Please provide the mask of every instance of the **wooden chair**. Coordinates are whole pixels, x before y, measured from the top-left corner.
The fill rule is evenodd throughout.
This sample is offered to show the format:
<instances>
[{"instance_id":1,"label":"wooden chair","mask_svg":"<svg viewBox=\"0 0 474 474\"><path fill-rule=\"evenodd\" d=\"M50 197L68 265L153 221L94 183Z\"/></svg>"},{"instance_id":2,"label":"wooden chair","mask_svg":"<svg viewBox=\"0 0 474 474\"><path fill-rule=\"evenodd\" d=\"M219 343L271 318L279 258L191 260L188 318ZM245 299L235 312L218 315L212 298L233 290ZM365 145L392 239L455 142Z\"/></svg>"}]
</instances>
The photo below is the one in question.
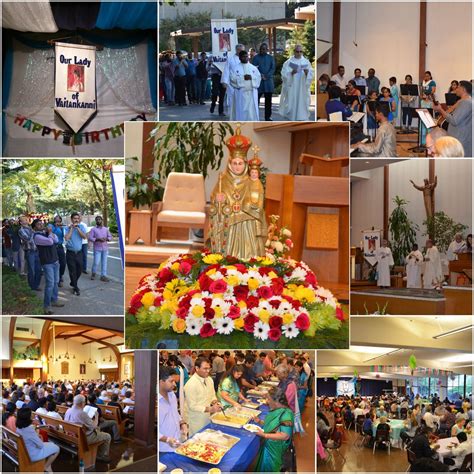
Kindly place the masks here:
<instances>
[{"instance_id":1,"label":"wooden chair","mask_svg":"<svg viewBox=\"0 0 474 474\"><path fill-rule=\"evenodd\" d=\"M161 240L161 230L163 227L180 228L203 228L205 233L204 241L206 240L207 230L206 203L204 182L204 178L201 174L181 173L172 172L168 175L162 203L154 203L152 207L152 222L151 241L152 245Z\"/></svg>"},{"instance_id":2,"label":"wooden chair","mask_svg":"<svg viewBox=\"0 0 474 474\"><path fill-rule=\"evenodd\" d=\"M81 425L50 417L46 415L38 415L32 412L32 420L39 418L41 428L48 432L48 437L54 439L55 444L59 445L61 449L69 452L77 456L79 460L83 460L85 469L93 469L95 466L98 448L102 441L89 444L88 443L85 431Z\"/></svg>"},{"instance_id":3,"label":"wooden chair","mask_svg":"<svg viewBox=\"0 0 474 474\"><path fill-rule=\"evenodd\" d=\"M11 462L17 466L20 472L44 472L45 461L44 459L34 462L31 461L23 439L19 434L15 433L4 426L1 427L2 436L2 440L1 453L7 457Z\"/></svg>"},{"instance_id":4,"label":"wooden chair","mask_svg":"<svg viewBox=\"0 0 474 474\"><path fill-rule=\"evenodd\" d=\"M331 437L333 442L332 444L330 443L324 445L325 449L331 454L333 453L338 455L341 459L343 463L343 465L346 461L345 457L343 455L340 451L341 445L342 447L343 438L342 434L340 431L334 430Z\"/></svg>"}]
</instances>

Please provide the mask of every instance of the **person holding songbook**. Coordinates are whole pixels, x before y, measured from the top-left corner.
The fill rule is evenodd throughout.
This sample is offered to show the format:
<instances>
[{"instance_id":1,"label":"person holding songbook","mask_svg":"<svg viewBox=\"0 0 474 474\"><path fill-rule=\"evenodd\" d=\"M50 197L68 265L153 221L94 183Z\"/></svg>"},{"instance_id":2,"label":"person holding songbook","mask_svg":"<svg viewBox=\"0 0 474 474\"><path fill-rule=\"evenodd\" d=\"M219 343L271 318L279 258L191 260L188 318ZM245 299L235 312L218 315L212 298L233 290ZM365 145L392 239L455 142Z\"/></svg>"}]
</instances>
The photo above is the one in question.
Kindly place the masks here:
<instances>
[{"instance_id":1,"label":"person holding songbook","mask_svg":"<svg viewBox=\"0 0 474 474\"><path fill-rule=\"evenodd\" d=\"M405 95L401 95L402 121L401 125L403 129L406 125L406 130L410 130L412 122L413 115L413 111L411 109L417 108L417 96ZM413 81L412 76L408 74L405 77L405 85L412 85Z\"/></svg>"}]
</instances>

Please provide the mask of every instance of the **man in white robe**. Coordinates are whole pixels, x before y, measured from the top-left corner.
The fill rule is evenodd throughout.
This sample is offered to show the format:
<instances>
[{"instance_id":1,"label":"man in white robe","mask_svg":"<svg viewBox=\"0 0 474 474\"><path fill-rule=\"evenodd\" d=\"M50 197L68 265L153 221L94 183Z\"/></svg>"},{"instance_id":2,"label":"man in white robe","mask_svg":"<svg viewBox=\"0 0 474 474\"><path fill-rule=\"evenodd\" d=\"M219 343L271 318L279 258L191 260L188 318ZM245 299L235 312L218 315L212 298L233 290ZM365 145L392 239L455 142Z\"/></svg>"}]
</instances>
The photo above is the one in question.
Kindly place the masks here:
<instances>
[{"instance_id":1,"label":"man in white robe","mask_svg":"<svg viewBox=\"0 0 474 474\"><path fill-rule=\"evenodd\" d=\"M387 240L383 239L380 248L375 251L375 256L377 260L377 285L380 287L391 287L390 272L390 267L394 265L393 256L391 250L388 246Z\"/></svg>"},{"instance_id":2,"label":"man in white robe","mask_svg":"<svg viewBox=\"0 0 474 474\"><path fill-rule=\"evenodd\" d=\"M310 94L310 87L314 74L313 68L310 62L303 55L303 50L301 45L296 45L294 55L284 63L281 71L282 83L282 90L280 100L279 112L282 117L290 121L305 121L309 120L311 95Z\"/></svg>"},{"instance_id":3,"label":"man in white robe","mask_svg":"<svg viewBox=\"0 0 474 474\"><path fill-rule=\"evenodd\" d=\"M450 244L447 251L447 257L448 261L451 261L458 260L458 254L464 252L466 248L466 244L462 237L462 233L456 233L455 238Z\"/></svg>"},{"instance_id":4,"label":"man in white robe","mask_svg":"<svg viewBox=\"0 0 474 474\"><path fill-rule=\"evenodd\" d=\"M414 244L412 250L405 259L406 263L407 283L407 288L422 288L421 275L421 270L423 262L423 257L422 253L418 249L418 245Z\"/></svg>"},{"instance_id":5,"label":"man in white robe","mask_svg":"<svg viewBox=\"0 0 474 474\"><path fill-rule=\"evenodd\" d=\"M235 48L236 52L233 56L228 56L228 58L221 76L221 83L226 90L226 98L225 102L227 106L230 109L232 105L233 93L234 92L232 87L230 84L230 75L233 70L240 64L239 53L245 49L244 45L238 43Z\"/></svg>"},{"instance_id":6,"label":"man in white robe","mask_svg":"<svg viewBox=\"0 0 474 474\"><path fill-rule=\"evenodd\" d=\"M230 73L230 84L233 89L233 98L231 108L230 121L259 121L258 94L258 90L261 80L261 75L258 69L248 62L248 55L246 51L239 52L240 63Z\"/></svg>"},{"instance_id":7,"label":"man in white robe","mask_svg":"<svg viewBox=\"0 0 474 474\"><path fill-rule=\"evenodd\" d=\"M426 289L440 288L444 279L441 263L440 255L438 250L436 246L434 246L432 240L427 240L426 245L427 250L426 251L424 260L425 262L425 266L423 276L423 288Z\"/></svg>"}]
</instances>

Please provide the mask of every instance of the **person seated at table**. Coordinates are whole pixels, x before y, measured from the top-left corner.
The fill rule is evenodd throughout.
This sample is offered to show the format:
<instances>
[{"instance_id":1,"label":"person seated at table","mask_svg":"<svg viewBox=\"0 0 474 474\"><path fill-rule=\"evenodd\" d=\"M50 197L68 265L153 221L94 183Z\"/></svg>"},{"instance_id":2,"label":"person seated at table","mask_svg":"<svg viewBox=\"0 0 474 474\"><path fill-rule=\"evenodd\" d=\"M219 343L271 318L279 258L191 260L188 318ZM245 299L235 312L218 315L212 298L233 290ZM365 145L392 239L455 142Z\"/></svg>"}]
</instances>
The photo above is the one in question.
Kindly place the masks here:
<instances>
[{"instance_id":1,"label":"person seated at table","mask_svg":"<svg viewBox=\"0 0 474 474\"><path fill-rule=\"evenodd\" d=\"M439 444L435 444L432 449L430 445L429 436L432 432L431 429L425 426L421 426L418 430L410 446L410 450L414 453L416 459L425 458L433 458L438 454L436 453L440 446Z\"/></svg>"},{"instance_id":2,"label":"person seated at table","mask_svg":"<svg viewBox=\"0 0 474 474\"><path fill-rule=\"evenodd\" d=\"M392 418L396 418L398 417L399 407L395 400L391 405L390 408L390 412L392 416Z\"/></svg>"},{"instance_id":3,"label":"person seated at table","mask_svg":"<svg viewBox=\"0 0 474 474\"><path fill-rule=\"evenodd\" d=\"M448 465L452 466L456 469L459 469L462 465L465 457L472 453L472 441L468 440L468 436L465 432L461 432L456 435L456 437L459 443L457 446L451 448L451 453L452 458L448 457L444 457L443 462Z\"/></svg>"},{"instance_id":4,"label":"person seated at table","mask_svg":"<svg viewBox=\"0 0 474 474\"><path fill-rule=\"evenodd\" d=\"M408 414L407 418L404 422L404 428L400 434L400 438L405 445L410 442L414 437L420 425L419 424L412 410Z\"/></svg>"},{"instance_id":5,"label":"person seated at table","mask_svg":"<svg viewBox=\"0 0 474 474\"><path fill-rule=\"evenodd\" d=\"M423 420L429 428L435 431L438 429L439 421L439 417L433 414L432 409L432 405L430 404L425 407L425 412L423 416Z\"/></svg>"},{"instance_id":6,"label":"person seated at table","mask_svg":"<svg viewBox=\"0 0 474 474\"><path fill-rule=\"evenodd\" d=\"M383 417L388 418L388 414L385 408L385 405L381 402L378 409L376 410L376 414L377 418L379 418Z\"/></svg>"},{"instance_id":7,"label":"person seated at table","mask_svg":"<svg viewBox=\"0 0 474 474\"><path fill-rule=\"evenodd\" d=\"M292 466L283 466L283 455L288 449L291 443L294 430L294 416L293 412L289 407L285 391L279 388L272 388L265 397L270 411L263 421L255 417L254 421L263 426L263 430L257 432L256 434L264 440L260 448L255 472L281 472L283 467L285 471L291 471Z\"/></svg>"},{"instance_id":8,"label":"person seated at table","mask_svg":"<svg viewBox=\"0 0 474 474\"><path fill-rule=\"evenodd\" d=\"M449 471L448 466L437 460L430 458L421 458L415 460L411 465L410 472L419 472L423 473L430 472L444 472Z\"/></svg>"},{"instance_id":9,"label":"person seated at table","mask_svg":"<svg viewBox=\"0 0 474 474\"><path fill-rule=\"evenodd\" d=\"M56 403L53 401L51 401L47 403L46 407L47 411L46 415L50 417L62 420L62 418L60 414L56 411Z\"/></svg>"},{"instance_id":10,"label":"person seated at table","mask_svg":"<svg viewBox=\"0 0 474 474\"><path fill-rule=\"evenodd\" d=\"M348 117L352 116L353 112L350 108L341 102L341 89L337 86L331 86L328 91L329 99L326 103L325 108L328 120L329 120L332 113L341 112L342 116L342 120L347 121Z\"/></svg>"},{"instance_id":11,"label":"person seated at table","mask_svg":"<svg viewBox=\"0 0 474 474\"><path fill-rule=\"evenodd\" d=\"M365 415L365 419L362 428L363 433L367 436L370 436L371 440L373 437L373 417L371 413L370 412Z\"/></svg>"},{"instance_id":12,"label":"person seated at table","mask_svg":"<svg viewBox=\"0 0 474 474\"><path fill-rule=\"evenodd\" d=\"M329 435L330 428L330 424L328 420L325 415L321 412L317 412L317 431L322 440L327 440Z\"/></svg>"},{"instance_id":13,"label":"person seated at table","mask_svg":"<svg viewBox=\"0 0 474 474\"><path fill-rule=\"evenodd\" d=\"M345 406L342 413L346 428L347 427L349 427L351 423L355 422L355 418L351 410L351 406L349 404Z\"/></svg>"},{"instance_id":14,"label":"person seated at table","mask_svg":"<svg viewBox=\"0 0 474 474\"><path fill-rule=\"evenodd\" d=\"M16 421L16 432L22 437L31 462L34 462L45 459L45 472L53 472L51 466L58 455L60 451L60 447L51 442L43 442L41 438L32 425L32 410L26 407L18 409Z\"/></svg>"},{"instance_id":15,"label":"person seated at table","mask_svg":"<svg viewBox=\"0 0 474 474\"><path fill-rule=\"evenodd\" d=\"M441 418L442 417L446 414L446 406L439 401L436 404L434 411L434 414L437 416Z\"/></svg>"},{"instance_id":16,"label":"person seated at table","mask_svg":"<svg viewBox=\"0 0 474 474\"><path fill-rule=\"evenodd\" d=\"M457 436L457 434L464 431L464 427L466 423L466 419L464 418L463 414L459 413L457 413L455 419L455 423L452 427L451 430L451 435L452 437Z\"/></svg>"},{"instance_id":17,"label":"person seated at table","mask_svg":"<svg viewBox=\"0 0 474 474\"><path fill-rule=\"evenodd\" d=\"M12 402L8 402L2 415L2 425L6 426L9 429L14 432L16 432L16 419L15 415L16 407L14 403Z\"/></svg>"},{"instance_id":18,"label":"person seated at table","mask_svg":"<svg viewBox=\"0 0 474 474\"><path fill-rule=\"evenodd\" d=\"M363 402L360 402L358 406L353 410L353 414L355 421L359 416L363 416L364 414L364 406Z\"/></svg>"},{"instance_id":19,"label":"person seated at table","mask_svg":"<svg viewBox=\"0 0 474 474\"><path fill-rule=\"evenodd\" d=\"M440 432L449 433L456 422L456 418L454 412L453 414L452 409L449 405L445 407L445 414L440 419Z\"/></svg>"},{"instance_id":20,"label":"person seated at table","mask_svg":"<svg viewBox=\"0 0 474 474\"><path fill-rule=\"evenodd\" d=\"M241 379L244 372L244 365L235 365L221 377L221 381L218 388L217 397L223 408L235 407L240 408L239 400L246 402L250 401L246 398L245 398L242 392L242 388Z\"/></svg>"}]
</instances>

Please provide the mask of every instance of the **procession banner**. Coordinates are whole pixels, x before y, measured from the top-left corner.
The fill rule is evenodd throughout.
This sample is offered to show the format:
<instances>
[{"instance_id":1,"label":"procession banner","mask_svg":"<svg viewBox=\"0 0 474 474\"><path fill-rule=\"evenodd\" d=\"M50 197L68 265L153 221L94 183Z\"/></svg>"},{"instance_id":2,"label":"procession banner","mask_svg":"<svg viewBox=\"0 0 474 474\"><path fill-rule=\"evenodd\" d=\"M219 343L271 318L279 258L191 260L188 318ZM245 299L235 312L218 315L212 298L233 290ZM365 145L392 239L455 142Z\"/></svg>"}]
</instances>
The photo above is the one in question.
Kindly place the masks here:
<instances>
[{"instance_id":1,"label":"procession banner","mask_svg":"<svg viewBox=\"0 0 474 474\"><path fill-rule=\"evenodd\" d=\"M214 64L222 71L224 70L228 57L233 55L235 52L235 48L238 43L237 28L237 23L235 19L211 19L211 29L212 51Z\"/></svg>"},{"instance_id":2,"label":"procession banner","mask_svg":"<svg viewBox=\"0 0 474 474\"><path fill-rule=\"evenodd\" d=\"M111 174L112 187L114 200L114 205L118 229L120 250L121 253L122 269L124 268L124 250L125 220L125 165L117 165L112 167Z\"/></svg>"},{"instance_id":3,"label":"procession banner","mask_svg":"<svg viewBox=\"0 0 474 474\"><path fill-rule=\"evenodd\" d=\"M368 261L370 265L374 266L376 262L375 252L380 248L381 230L370 230L368 231L362 231L363 237L363 244L364 258Z\"/></svg>"},{"instance_id":4,"label":"procession banner","mask_svg":"<svg viewBox=\"0 0 474 474\"><path fill-rule=\"evenodd\" d=\"M91 46L57 42L55 46L55 87L54 110L64 121L73 132L77 133L92 117L97 112L96 89L96 46Z\"/></svg>"}]
</instances>

